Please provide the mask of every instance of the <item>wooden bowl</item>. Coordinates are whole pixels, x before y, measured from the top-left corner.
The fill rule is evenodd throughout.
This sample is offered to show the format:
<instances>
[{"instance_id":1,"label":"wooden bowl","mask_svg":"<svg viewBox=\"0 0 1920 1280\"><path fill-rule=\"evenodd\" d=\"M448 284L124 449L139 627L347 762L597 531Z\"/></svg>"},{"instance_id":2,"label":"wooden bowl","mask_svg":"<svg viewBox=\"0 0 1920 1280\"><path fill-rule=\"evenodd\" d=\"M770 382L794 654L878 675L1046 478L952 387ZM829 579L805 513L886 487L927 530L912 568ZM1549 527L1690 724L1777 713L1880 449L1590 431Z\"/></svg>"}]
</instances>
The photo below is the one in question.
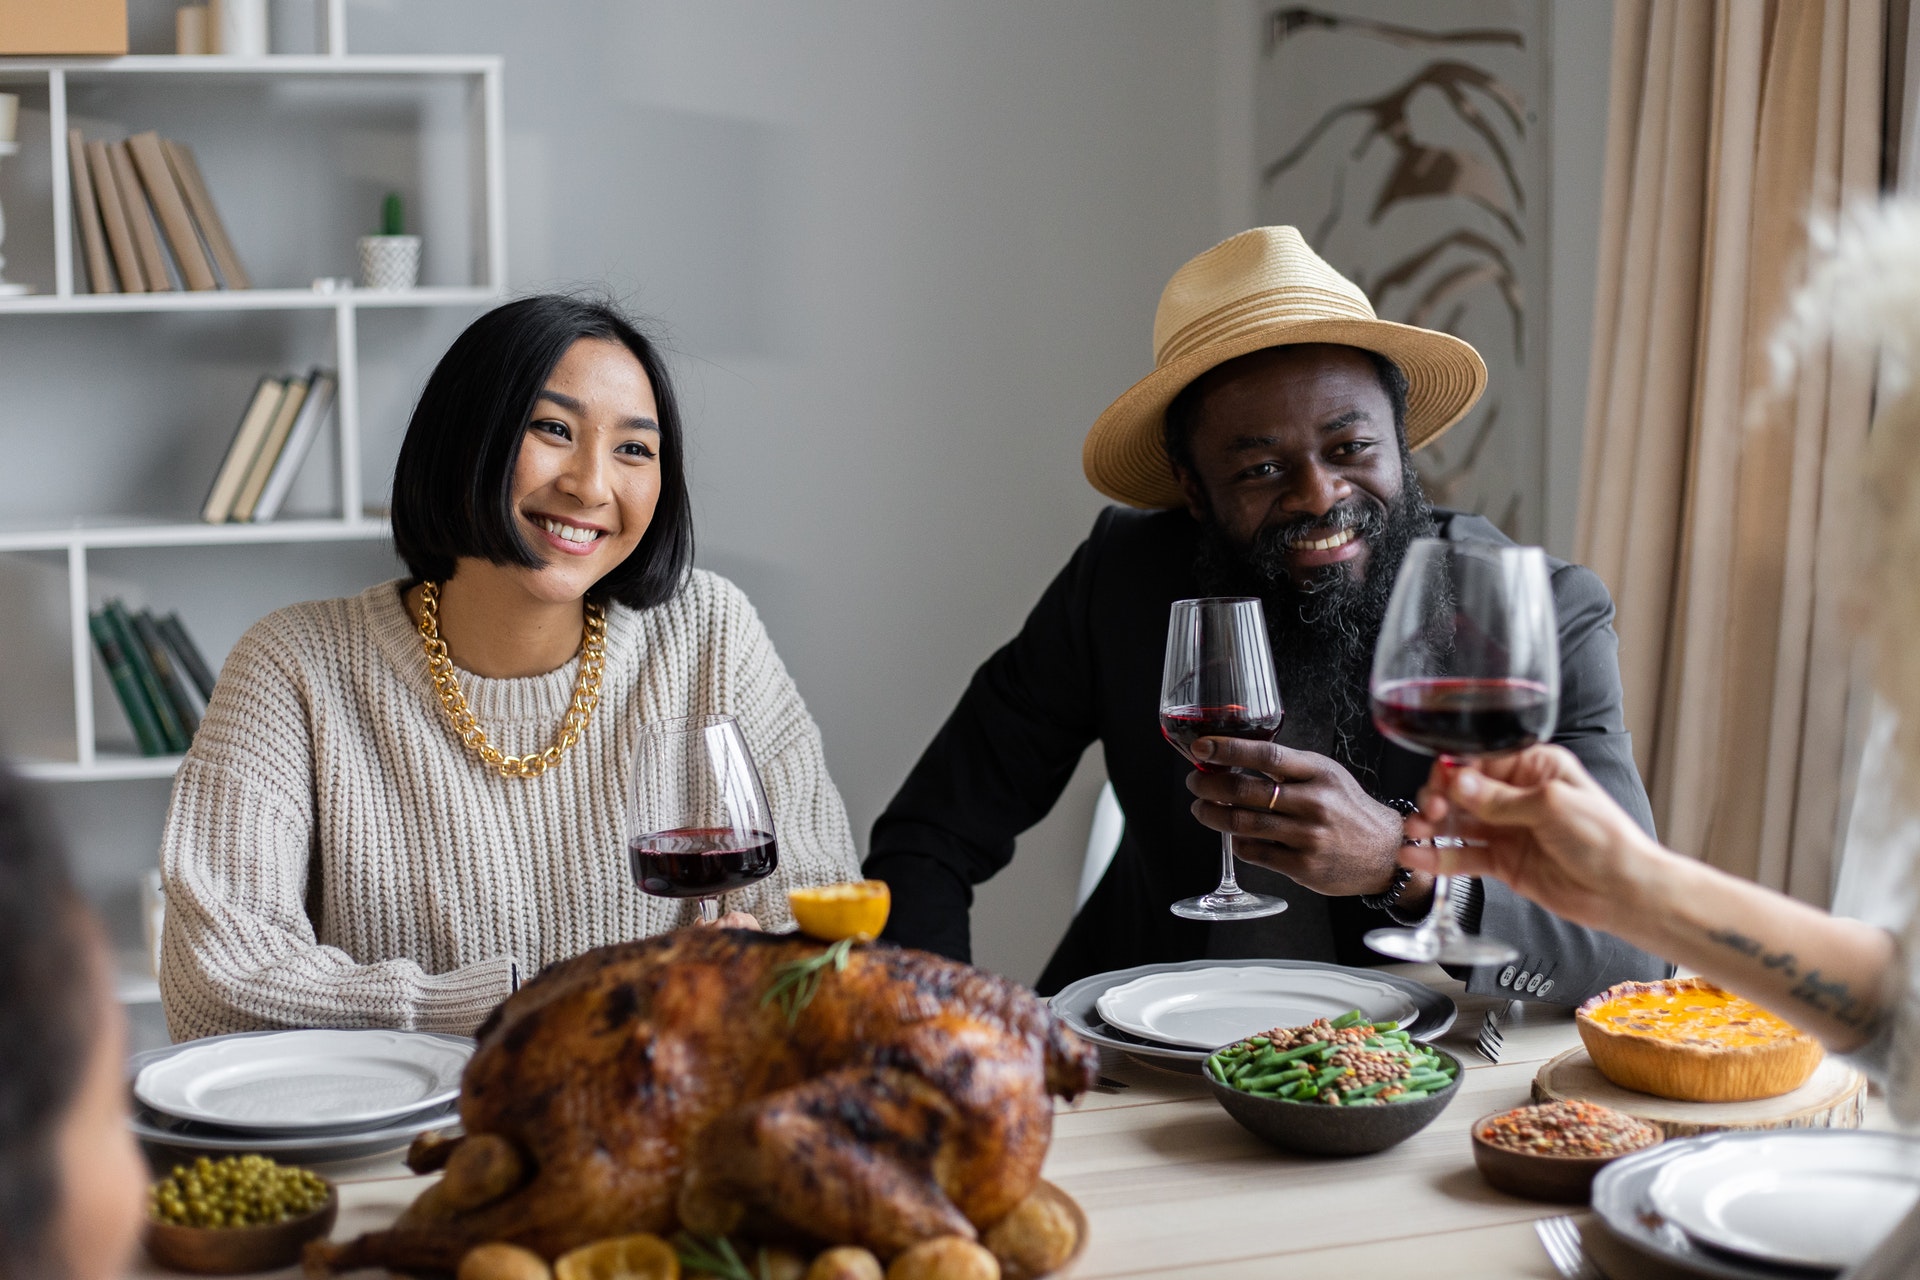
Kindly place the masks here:
<instances>
[{"instance_id":1,"label":"wooden bowl","mask_svg":"<svg viewBox=\"0 0 1920 1280\"><path fill-rule=\"evenodd\" d=\"M1446 1051L1429 1044L1425 1046L1454 1065L1454 1080L1442 1091L1413 1101L1363 1107L1344 1107L1252 1095L1221 1083L1203 1070L1202 1078L1224 1109L1249 1132L1284 1150L1313 1155L1352 1156L1380 1151L1406 1140L1435 1120L1457 1093L1464 1073L1458 1058Z\"/></svg>"},{"instance_id":2,"label":"wooden bowl","mask_svg":"<svg viewBox=\"0 0 1920 1280\"><path fill-rule=\"evenodd\" d=\"M233 1228L196 1227L146 1220L144 1242L153 1261L171 1269L199 1274L224 1275L271 1271L298 1263L304 1243L329 1233L335 1223L339 1206L337 1189L329 1182L327 1199L320 1207L304 1215L272 1224Z\"/></svg>"},{"instance_id":3,"label":"wooden bowl","mask_svg":"<svg viewBox=\"0 0 1920 1280\"><path fill-rule=\"evenodd\" d=\"M1474 1161L1484 1180L1495 1189L1526 1199L1557 1203L1588 1204L1593 1180L1611 1162L1664 1141L1664 1132L1656 1125L1651 1126L1663 1135L1640 1147L1610 1155L1563 1155L1521 1152L1493 1144L1480 1137L1485 1125L1513 1110L1509 1108L1476 1119L1470 1131Z\"/></svg>"}]
</instances>

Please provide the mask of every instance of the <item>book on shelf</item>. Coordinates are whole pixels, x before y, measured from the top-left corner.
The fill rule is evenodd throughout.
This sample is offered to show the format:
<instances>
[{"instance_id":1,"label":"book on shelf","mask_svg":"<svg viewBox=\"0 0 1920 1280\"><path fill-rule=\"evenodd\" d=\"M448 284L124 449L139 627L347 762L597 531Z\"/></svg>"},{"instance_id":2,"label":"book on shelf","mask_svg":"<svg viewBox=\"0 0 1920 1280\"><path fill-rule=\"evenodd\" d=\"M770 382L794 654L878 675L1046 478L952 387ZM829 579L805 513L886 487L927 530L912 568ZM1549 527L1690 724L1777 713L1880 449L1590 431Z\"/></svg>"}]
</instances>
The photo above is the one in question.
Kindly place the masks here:
<instances>
[{"instance_id":1,"label":"book on shelf","mask_svg":"<svg viewBox=\"0 0 1920 1280\"><path fill-rule=\"evenodd\" d=\"M186 742L190 743L205 715L206 703L191 680L181 672L170 647L163 638L151 613L145 610L128 615L134 632L155 671L163 693L171 705L183 730Z\"/></svg>"},{"instance_id":2,"label":"book on shelf","mask_svg":"<svg viewBox=\"0 0 1920 1280\"><path fill-rule=\"evenodd\" d=\"M224 523L231 518L235 501L284 394L285 380L271 376L262 376L239 422L203 507L202 520L208 523Z\"/></svg>"},{"instance_id":3,"label":"book on shelf","mask_svg":"<svg viewBox=\"0 0 1920 1280\"><path fill-rule=\"evenodd\" d=\"M272 464L263 487L250 513L240 518L261 522L272 520L278 513L292 487L293 481L330 411L337 386L337 377L332 370L315 367L308 376L306 393L282 446Z\"/></svg>"},{"instance_id":4,"label":"book on shelf","mask_svg":"<svg viewBox=\"0 0 1920 1280\"><path fill-rule=\"evenodd\" d=\"M239 258L211 196L191 149L184 143L162 138L162 147L215 264L225 289L245 289L251 287L251 280Z\"/></svg>"},{"instance_id":5,"label":"book on shelf","mask_svg":"<svg viewBox=\"0 0 1920 1280\"><path fill-rule=\"evenodd\" d=\"M146 649L142 643L129 613L119 599L108 599L103 609L134 670L139 688L146 698L160 729L162 739L169 754L184 752L190 743L190 736L180 720Z\"/></svg>"},{"instance_id":6,"label":"book on shelf","mask_svg":"<svg viewBox=\"0 0 1920 1280\"><path fill-rule=\"evenodd\" d=\"M214 680L203 656L174 612L157 619L150 610L130 611L116 598L89 614L89 630L143 755L177 754L187 749L205 714Z\"/></svg>"},{"instance_id":7,"label":"book on shelf","mask_svg":"<svg viewBox=\"0 0 1920 1280\"><path fill-rule=\"evenodd\" d=\"M215 676L198 647L187 632L177 613L171 611L157 622L162 637L170 647L181 668L197 688L203 702L211 699L215 684Z\"/></svg>"},{"instance_id":8,"label":"book on shelf","mask_svg":"<svg viewBox=\"0 0 1920 1280\"><path fill-rule=\"evenodd\" d=\"M145 198L127 144L123 141L108 145L107 151L116 186L119 192L148 292L169 292L175 289L159 240L153 217Z\"/></svg>"},{"instance_id":9,"label":"book on shelf","mask_svg":"<svg viewBox=\"0 0 1920 1280\"><path fill-rule=\"evenodd\" d=\"M168 291L175 288L173 272L187 290L246 289L252 285L190 148L149 130L119 142L86 141L76 128L69 131L75 229L80 238L90 287L94 293Z\"/></svg>"},{"instance_id":10,"label":"book on shelf","mask_svg":"<svg viewBox=\"0 0 1920 1280\"><path fill-rule=\"evenodd\" d=\"M94 141L86 144L89 171L103 224L122 292L138 293L147 291L147 286L110 158L106 142Z\"/></svg>"},{"instance_id":11,"label":"book on shelf","mask_svg":"<svg viewBox=\"0 0 1920 1280\"><path fill-rule=\"evenodd\" d=\"M110 293L116 290L109 258L105 230L91 177L84 139L79 129L70 129L68 135L69 163L74 195L75 215L82 242L90 290L94 293Z\"/></svg>"},{"instance_id":12,"label":"book on shelf","mask_svg":"<svg viewBox=\"0 0 1920 1280\"><path fill-rule=\"evenodd\" d=\"M287 378L283 395L234 501L230 520L243 522L251 521L268 478L287 442L294 422L306 398L310 384L309 375L294 375Z\"/></svg>"},{"instance_id":13,"label":"book on shelf","mask_svg":"<svg viewBox=\"0 0 1920 1280\"><path fill-rule=\"evenodd\" d=\"M89 628L97 651L107 671L119 701L133 730L142 756L154 756L166 754L166 742L123 643L102 609L89 614Z\"/></svg>"},{"instance_id":14,"label":"book on shelf","mask_svg":"<svg viewBox=\"0 0 1920 1280\"><path fill-rule=\"evenodd\" d=\"M157 133L148 131L129 137L127 146L152 208L158 219L184 284L190 291L210 291L218 287L210 261L203 251L184 199L170 168Z\"/></svg>"}]
</instances>

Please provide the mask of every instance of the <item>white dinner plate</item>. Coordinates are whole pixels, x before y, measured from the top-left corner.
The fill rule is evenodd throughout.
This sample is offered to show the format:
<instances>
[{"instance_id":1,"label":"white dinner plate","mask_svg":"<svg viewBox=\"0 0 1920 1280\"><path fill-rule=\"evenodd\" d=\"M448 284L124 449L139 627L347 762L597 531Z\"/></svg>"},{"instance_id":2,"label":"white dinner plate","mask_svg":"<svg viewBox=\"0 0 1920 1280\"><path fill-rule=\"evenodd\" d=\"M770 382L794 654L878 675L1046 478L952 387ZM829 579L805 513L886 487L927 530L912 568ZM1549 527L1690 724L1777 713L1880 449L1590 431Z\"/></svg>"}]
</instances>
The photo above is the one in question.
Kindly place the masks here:
<instances>
[{"instance_id":1,"label":"white dinner plate","mask_svg":"<svg viewBox=\"0 0 1920 1280\"><path fill-rule=\"evenodd\" d=\"M1406 1024L1416 1016L1416 1004L1400 989L1376 979L1336 969L1283 969L1217 966L1187 971L1152 974L1106 990L1095 1004L1100 1017L1111 1026L1160 1043L1209 1050L1263 1030L1307 1024L1319 1018L1333 1018L1357 1008L1372 1021Z\"/></svg>"},{"instance_id":2,"label":"white dinner plate","mask_svg":"<svg viewBox=\"0 0 1920 1280\"><path fill-rule=\"evenodd\" d=\"M1920 1143L1884 1134L1817 1131L1756 1135L1739 1142L1725 1142L1680 1156L1664 1166L1646 1193L1655 1210L1693 1239L1726 1251L1781 1265L1841 1269L1860 1263L1920 1200Z\"/></svg>"},{"instance_id":3,"label":"white dinner plate","mask_svg":"<svg viewBox=\"0 0 1920 1280\"><path fill-rule=\"evenodd\" d=\"M185 1047L165 1059L143 1067L132 1087L137 1100L164 1115L232 1129L284 1133L369 1127L447 1103L455 1097L473 1046L442 1036L386 1030L302 1030L233 1037Z\"/></svg>"}]
</instances>

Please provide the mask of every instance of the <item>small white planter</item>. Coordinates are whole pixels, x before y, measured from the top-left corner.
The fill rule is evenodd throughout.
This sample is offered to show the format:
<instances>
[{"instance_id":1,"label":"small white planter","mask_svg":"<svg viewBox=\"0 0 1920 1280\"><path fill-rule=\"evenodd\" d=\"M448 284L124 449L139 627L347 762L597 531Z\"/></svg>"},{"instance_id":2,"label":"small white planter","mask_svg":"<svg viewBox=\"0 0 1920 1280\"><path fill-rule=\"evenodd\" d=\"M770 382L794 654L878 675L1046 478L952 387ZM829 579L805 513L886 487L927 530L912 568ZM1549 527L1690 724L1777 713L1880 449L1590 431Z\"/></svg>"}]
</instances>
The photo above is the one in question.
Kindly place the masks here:
<instances>
[{"instance_id":1,"label":"small white planter","mask_svg":"<svg viewBox=\"0 0 1920 1280\"><path fill-rule=\"evenodd\" d=\"M421 250L421 238L413 235L380 236L361 236L358 241L361 287L374 290L404 290L413 288L418 284Z\"/></svg>"}]
</instances>

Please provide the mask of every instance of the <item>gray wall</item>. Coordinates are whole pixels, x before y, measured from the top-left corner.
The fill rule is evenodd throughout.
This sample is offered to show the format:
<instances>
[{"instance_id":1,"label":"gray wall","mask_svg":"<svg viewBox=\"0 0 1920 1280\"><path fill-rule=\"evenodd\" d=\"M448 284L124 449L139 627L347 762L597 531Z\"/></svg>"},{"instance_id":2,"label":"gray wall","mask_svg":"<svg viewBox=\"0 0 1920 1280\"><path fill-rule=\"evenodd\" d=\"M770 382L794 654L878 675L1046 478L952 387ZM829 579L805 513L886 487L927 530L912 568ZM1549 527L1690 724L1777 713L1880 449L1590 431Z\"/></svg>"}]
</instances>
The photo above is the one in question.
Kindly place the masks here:
<instances>
[{"instance_id":1,"label":"gray wall","mask_svg":"<svg viewBox=\"0 0 1920 1280\"><path fill-rule=\"evenodd\" d=\"M1080 476L1079 442L1090 419L1149 365L1151 310L1167 274L1185 258L1248 223L1253 205L1251 90L1263 5L1251 0L961 0L898 6L877 0L545 0L348 0L352 52L494 52L505 55L511 283L517 288L601 286L664 326L689 410L702 563L737 580L752 595L819 722L859 840L983 658L1008 637L1089 525L1101 502ZM1551 6L1556 65L1550 544L1570 540L1604 116L1607 3L1563 0ZM977 959L1016 978L1033 979L1067 919L1100 768L1093 752L1051 818L1024 838L1014 867L983 888L975 912ZM390 570L381 554L278 549L207 559L126 556L125 576L197 616L338 590ZM151 858L167 795L163 782L60 787L59 808L120 933L136 938L130 883ZM466 316L399 313L369 322L369 337L407 355L365 364L370 497L377 492L420 378ZM311 48L311 5L276 0L276 49ZM136 46L165 41L172 4L134 0ZM140 345L172 331L147 317L118 321ZM299 346L298 320L263 329L258 344ZM245 625L237 615L208 623L217 652ZM327 225L312 234L340 239L361 229ZM34 358L60 359L52 337Z\"/></svg>"}]
</instances>

